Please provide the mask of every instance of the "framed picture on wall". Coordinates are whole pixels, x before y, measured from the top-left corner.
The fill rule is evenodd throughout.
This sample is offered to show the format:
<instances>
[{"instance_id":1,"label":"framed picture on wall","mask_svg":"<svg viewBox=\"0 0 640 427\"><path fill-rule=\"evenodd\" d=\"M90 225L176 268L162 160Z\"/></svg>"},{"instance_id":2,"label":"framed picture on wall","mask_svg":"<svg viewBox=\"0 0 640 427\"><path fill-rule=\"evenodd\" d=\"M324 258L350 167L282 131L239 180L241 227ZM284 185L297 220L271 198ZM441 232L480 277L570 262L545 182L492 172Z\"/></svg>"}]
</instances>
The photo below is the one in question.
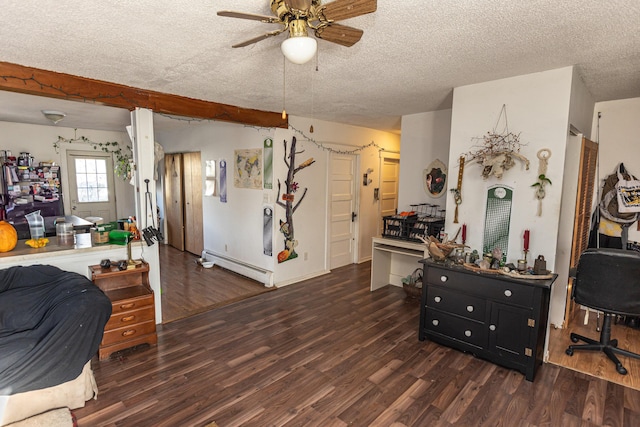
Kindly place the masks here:
<instances>
[{"instance_id":1,"label":"framed picture on wall","mask_svg":"<svg viewBox=\"0 0 640 427\"><path fill-rule=\"evenodd\" d=\"M429 164L426 169L423 170L423 183L425 191L431 197L437 198L443 195L446 191L447 169L443 162L438 159L436 159Z\"/></svg>"}]
</instances>

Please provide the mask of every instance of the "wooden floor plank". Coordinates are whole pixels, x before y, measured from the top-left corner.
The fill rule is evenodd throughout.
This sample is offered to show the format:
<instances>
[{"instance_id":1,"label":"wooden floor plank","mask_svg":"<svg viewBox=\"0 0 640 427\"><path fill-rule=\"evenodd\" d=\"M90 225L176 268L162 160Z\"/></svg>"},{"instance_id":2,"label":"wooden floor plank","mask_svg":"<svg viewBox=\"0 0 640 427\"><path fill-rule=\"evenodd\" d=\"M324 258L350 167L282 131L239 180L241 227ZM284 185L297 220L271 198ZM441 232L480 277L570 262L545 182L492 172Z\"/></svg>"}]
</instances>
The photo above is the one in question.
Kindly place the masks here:
<instances>
[{"instance_id":1,"label":"wooden floor plank","mask_svg":"<svg viewBox=\"0 0 640 427\"><path fill-rule=\"evenodd\" d=\"M533 383L525 380L522 374L429 341L419 342L417 334L419 307L414 300L408 300L401 288L389 286L369 292L369 262L338 269L329 274L158 326L158 345L144 346L104 361L93 358L92 364L100 392L97 399L74 411L80 427L204 426L215 421L219 427L240 426L364 426L368 425L409 426L536 426L542 425L611 426L640 426L640 391L553 364L544 364L539 370Z\"/></svg>"}]
</instances>

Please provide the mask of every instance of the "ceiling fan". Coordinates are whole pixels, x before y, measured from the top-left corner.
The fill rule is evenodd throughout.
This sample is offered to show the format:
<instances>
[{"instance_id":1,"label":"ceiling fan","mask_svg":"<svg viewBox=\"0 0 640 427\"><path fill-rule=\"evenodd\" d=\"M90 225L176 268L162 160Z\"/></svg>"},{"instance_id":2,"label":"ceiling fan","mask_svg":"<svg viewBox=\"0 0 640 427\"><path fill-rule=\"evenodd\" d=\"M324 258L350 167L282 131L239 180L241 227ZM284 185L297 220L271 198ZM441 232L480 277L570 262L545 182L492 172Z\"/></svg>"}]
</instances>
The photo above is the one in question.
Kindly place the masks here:
<instances>
[{"instance_id":1,"label":"ceiling fan","mask_svg":"<svg viewBox=\"0 0 640 427\"><path fill-rule=\"evenodd\" d=\"M306 62L314 56L317 48L317 41L308 35L308 29L312 29L317 38L349 47L358 42L363 34L362 30L337 23L335 22L374 12L377 8L377 0L337 0L323 5L320 0L270 0L270 6L273 16L255 14L231 11L218 11L218 16L255 20L265 23L278 24L282 27L232 46L236 48L247 46L289 30L289 36L281 45L283 53L291 62L301 64Z\"/></svg>"}]
</instances>

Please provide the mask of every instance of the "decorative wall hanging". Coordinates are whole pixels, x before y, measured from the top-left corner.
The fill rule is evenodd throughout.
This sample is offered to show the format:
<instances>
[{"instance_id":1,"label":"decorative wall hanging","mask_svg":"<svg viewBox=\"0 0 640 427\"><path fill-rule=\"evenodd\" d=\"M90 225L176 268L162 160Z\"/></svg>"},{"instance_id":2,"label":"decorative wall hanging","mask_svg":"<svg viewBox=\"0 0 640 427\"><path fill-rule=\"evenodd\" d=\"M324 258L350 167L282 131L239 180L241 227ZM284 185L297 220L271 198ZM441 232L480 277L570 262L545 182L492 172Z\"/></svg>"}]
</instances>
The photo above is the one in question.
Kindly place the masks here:
<instances>
[{"instance_id":1,"label":"decorative wall hanging","mask_svg":"<svg viewBox=\"0 0 640 427\"><path fill-rule=\"evenodd\" d=\"M264 206L263 211L263 251L264 255L272 256L272 232L273 214L273 210L271 206Z\"/></svg>"},{"instance_id":2,"label":"decorative wall hanging","mask_svg":"<svg viewBox=\"0 0 640 427\"><path fill-rule=\"evenodd\" d=\"M447 169L443 162L438 159L436 159L429 164L426 169L423 170L423 183L425 191L429 196L436 198L441 196L444 194L446 187Z\"/></svg>"},{"instance_id":3,"label":"decorative wall hanging","mask_svg":"<svg viewBox=\"0 0 640 427\"><path fill-rule=\"evenodd\" d=\"M529 170L529 161L526 157L519 153L520 149L523 145L520 141L520 135L510 132L508 128L506 109L504 103L495 128L482 137L473 139L481 140L482 145L471 151L465 154L468 163L477 162L482 166L482 177L486 179L493 175L497 178L501 179L505 171L509 169L515 165L515 160L519 160L525 164L526 170ZM504 127L502 131L498 132L497 127L504 116Z\"/></svg>"},{"instance_id":4,"label":"decorative wall hanging","mask_svg":"<svg viewBox=\"0 0 640 427\"><path fill-rule=\"evenodd\" d=\"M262 149L243 149L243 150L234 150L234 185L238 188L262 189Z\"/></svg>"},{"instance_id":5,"label":"decorative wall hanging","mask_svg":"<svg viewBox=\"0 0 640 427\"><path fill-rule=\"evenodd\" d=\"M508 246L510 222L510 218L513 195L513 190L504 186L495 186L488 189L487 198L483 245L483 254L498 252L499 250L503 262L506 261Z\"/></svg>"},{"instance_id":6,"label":"decorative wall hanging","mask_svg":"<svg viewBox=\"0 0 640 427\"><path fill-rule=\"evenodd\" d=\"M278 264L298 256L294 249L298 243L294 235L294 228L293 215L305 197L308 189L304 188L303 192L299 199L294 203L296 199L295 194L299 189L299 185L295 180L295 175L301 170L309 166L316 161L311 157L296 167L295 162L296 154L301 154L305 150L296 152L296 137L293 136L290 149L287 152L287 141L284 139L284 162L288 169L287 177L285 181L285 191L282 195L281 201L281 183L278 179L277 205L285 209L285 221L280 220L279 225L279 229L282 233L284 237L284 249L277 254Z\"/></svg>"},{"instance_id":7,"label":"decorative wall hanging","mask_svg":"<svg viewBox=\"0 0 640 427\"><path fill-rule=\"evenodd\" d=\"M536 187L535 195L538 201L537 216L541 216L542 212L542 200L546 196L545 187L548 183L550 185L552 184L551 180L546 177L547 170L548 164L548 160L551 156L551 152L548 148L543 148L538 151L537 156L539 160L538 179L536 183L532 184L532 187Z\"/></svg>"},{"instance_id":8,"label":"decorative wall hanging","mask_svg":"<svg viewBox=\"0 0 640 427\"><path fill-rule=\"evenodd\" d=\"M458 216L459 206L462 202L462 192L461 194L463 176L465 160L464 156L460 156L459 161L459 169L458 174L457 187L451 190L454 196L454 200L456 205L455 207L454 218L453 223L458 223Z\"/></svg>"},{"instance_id":9,"label":"decorative wall hanging","mask_svg":"<svg viewBox=\"0 0 640 427\"><path fill-rule=\"evenodd\" d=\"M273 173L273 142L272 138L265 138L263 150L264 150L264 189L272 189Z\"/></svg>"},{"instance_id":10,"label":"decorative wall hanging","mask_svg":"<svg viewBox=\"0 0 640 427\"><path fill-rule=\"evenodd\" d=\"M227 202L227 188L226 177L227 173L226 168L226 160L222 159L219 163L220 167L220 202L225 203Z\"/></svg>"}]
</instances>

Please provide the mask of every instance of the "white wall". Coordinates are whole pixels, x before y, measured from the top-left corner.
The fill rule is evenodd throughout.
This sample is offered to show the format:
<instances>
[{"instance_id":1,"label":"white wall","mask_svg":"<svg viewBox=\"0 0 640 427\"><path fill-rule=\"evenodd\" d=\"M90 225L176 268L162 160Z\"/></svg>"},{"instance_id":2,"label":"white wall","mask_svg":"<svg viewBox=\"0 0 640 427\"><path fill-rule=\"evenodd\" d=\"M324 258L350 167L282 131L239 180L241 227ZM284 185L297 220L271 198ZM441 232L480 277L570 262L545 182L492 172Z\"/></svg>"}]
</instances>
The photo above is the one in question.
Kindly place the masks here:
<instances>
[{"instance_id":1,"label":"white wall","mask_svg":"<svg viewBox=\"0 0 640 427\"><path fill-rule=\"evenodd\" d=\"M449 161L449 176L458 176L458 157L480 143L475 139L494 129L503 105L506 105L509 131L519 134L522 145L520 153L530 160L529 171L519 161L499 179L492 177L482 180L480 164L465 164L462 191L462 203L459 207L459 224L453 224L454 201L451 195L447 195L447 215L445 229L452 236L463 223L467 223L467 242L472 249L482 250L487 189L496 184L509 186L514 190L511 217L507 262L513 262L522 257L523 233L525 229L531 230L529 262L531 266L535 257L542 254L547 261L547 268L553 271L556 248L563 177L563 169L567 134L572 71L571 67L561 69L455 88L454 92ZM553 184L547 187L547 195L543 202L542 216L536 216L537 201L531 185L536 182L538 167L537 151L548 147L552 153L549 163L547 175ZM449 189L455 187L457 180L449 180Z\"/></svg>"},{"instance_id":2,"label":"white wall","mask_svg":"<svg viewBox=\"0 0 640 427\"><path fill-rule=\"evenodd\" d=\"M345 150L367 145L373 142L390 150L399 150L399 136L390 133L290 116L291 129L270 129L219 122L206 122L194 123L187 127L168 131L156 131L156 140L163 146L166 153L193 151L201 151L204 171L204 161L225 159L230 162L236 149L261 148L266 137L274 138L273 169L273 190L257 190L234 188L232 166L229 162L227 174L227 203L221 203L218 197L205 197L203 207L205 248L248 264L274 272L275 284L280 286L327 272L327 180L329 147ZM297 165L311 157L315 160L314 164L298 172L296 179L301 188L296 195L300 196L306 187L307 195L294 214L295 238L298 242L298 258L278 264L275 256L284 248L283 234L279 231L279 220L285 220L284 209L276 204L278 178L284 187L287 169L284 163L284 140L289 148L294 134L297 139ZM373 203L373 186L361 187L359 215L359 259L371 256L371 241L377 226L377 205ZM262 208L266 203L274 209L273 244L273 256L263 255ZM359 152L360 175L369 167L380 171L378 148L370 147ZM308 130L312 123L315 129L312 135Z\"/></svg>"},{"instance_id":3,"label":"white wall","mask_svg":"<svg viewBox=\"0 0 640 427\"><path fill-rule=\"evenodd\" d=\"M336 150L351 151L360 147L370 146L355 153L358 157L359 171L356 175L355 180L358 192L358 213L357 221L359 246L357 250L357 259L361 262L371 258L372 246L372 238L377 236L380 218L380 209L379 202L374 199L374 188L380 188L381 170L381 149L392 153L400 151L400 136L392 133L371 129L293 116L290 116L289 121L291 127L302 132L303 136L298 135L299 140L309 139L316 143L308 145L312 147L318 144L329 147ZM373 181L369 186L362 186L362 176L368 168L374 169L370 176ZM328 173L326 169L322 171L324 181L327 181ZM329 151L320 149L324 154L328 162ZM314 133L309 133L310 125L314 125ZM322 201L325 205L328 201L325 193ZM326 221L326 217L322 217L322 221Z\"/></svg>"},{"instance_id":4,"label":"white wall","mask_svg":"<svg viewBox=\"0 0 640 427\"><path fill-rule=\"evenodd\" d=\"M600 143L599 158L599 184L608 175L614 172L617 165L622 162L631 173L640 179L640 98L632 98L619 100L595 103L595 112L593 116L593 139ZM634 223L629 229L629 241L640 241L640 233ZM598 136L598 112L602 113L599 123L599 139Z\"/></svg>"},{"instance_id":5,"label":"white wall","mask_svg":"<svg viewBox=\"0 0 640 427\"><path fill-rule=\"evenodd\" d=\"M594 112L594 99L587 89L577 71L574 69L572 80L569 116L569 124L573 132L581 132L577 135L572 135L568 131L566 144L561 205L555 259L555 273L559 275L552 288L551 299L554 303L550 306L550 322L559 327L563 324L568 289L569 273L573 240L573 231L575 219L575 208L578 185L582 143L583 137L589 139L591 135L591 124Z\"/></svg>"},{"instance_id":6,"label":"white wall","mask_svg":"<svg viewBox=\"0 0 640 427\"><path fill-rule=\"evenodd\" d=\"M91 152L95 151L92 147L85 143L62 144L58 153L52 144L57 141L59 136L69 139L84 136L95 143L117 141L121 146L132 145L126 132L115 132L84 129L78 129L56 126L47 126L5 122L0 122L0 150L11 150L13 155L18 156L20 152L25 151L33 155L36 163L42 161L53 161L61 166L62 176L61 181L65 214L71 215L68 180L66 177L67 169L66 150L86 150ZM134 193L134 188L122 179L115 177L115 189L118 219L135 214Z\"/></svg>"},{"instance_id":7,"label":"white wall","mask_svg":"<svg viewBox=\"0 0 640 427\"><path fill-rule=\"evenodd\" d=\"M221 122L194 122L188 126L164 132L156 131L155 140L163 146L165 153L189 152L200 151L201 155L204 187L205 160L215 160L218 165L221 159L227 160L227 203L221 203L218 195L211 197L203 197L203 214L204 248L267 270L273 271L272 257L263 256L262 227L262 213L263 195L269 195L272 203L274 198L269 191L247 189L234 187L234 171L233 166L234 150L241 149L262 148L264 139L273 136L273 129L257 128ZM274 156L274 163L282 158Z\"/></svg>"},{"instance_id":8,"label":"white wall","mask_svg":"<svg viewBox=\"0 0 640 427\"><path fill-rule=\"evenodd\" d=\"M496 184L504 185L513 189L513 193L507 261L513 263L523 255L523 231L529 228L531 235L528 261L530 266L538 256L543 255L548 269L555 272L563 185L563 174L568 131L573 69L565 68L462 87L454 89L449 175L457 174L457 159L460 154L468 152L479 142L475 139L493 130L496 125L502 106L506 105L509 131L519 134L522 145L520 153L530 160L529 170L519 161L499 179L493 177L483 180L481 176L481 166L477 164L465 164L462 192L462 203L459 207L459 224L453 224L454 200L450 195L447 202L447 216L445 228L452 236L463 223L467 223L467 242L472 249L482 250L486 209L486 196L488 188ZM546 189L546 196L542 203L542 216L536 216L538 203L531 185L537 181L539 162L537 154L543 147L551 150L546 176L553 182ZM554 292L550 307L551 312L560 314L559 319L549 317L552 323L562 322L566 293L561 292L566 283L559 281L560 292ZM505 123L501 123L496 130L501 131ZM455 181L449 181L451 189Z\"/></svg>"},{"instance_id":9,"label":"white wall","mask_svg":"<svg viewBox=\"0 0 640 427\"><path fill-rule=\"evenodd\" d=\"M449 146L451 127L451 109L402 116L400 176L398 198L398 211L410 211L410 205L424 203L437 204L444 208L446 204L447 194L443 194L438 198L434 198L424 190L423 171L433 160L439 159L447 166L449 162ZM457 175L452 175L448 171L448 179L457 180Z\"/></svg>"}]
</instances>

